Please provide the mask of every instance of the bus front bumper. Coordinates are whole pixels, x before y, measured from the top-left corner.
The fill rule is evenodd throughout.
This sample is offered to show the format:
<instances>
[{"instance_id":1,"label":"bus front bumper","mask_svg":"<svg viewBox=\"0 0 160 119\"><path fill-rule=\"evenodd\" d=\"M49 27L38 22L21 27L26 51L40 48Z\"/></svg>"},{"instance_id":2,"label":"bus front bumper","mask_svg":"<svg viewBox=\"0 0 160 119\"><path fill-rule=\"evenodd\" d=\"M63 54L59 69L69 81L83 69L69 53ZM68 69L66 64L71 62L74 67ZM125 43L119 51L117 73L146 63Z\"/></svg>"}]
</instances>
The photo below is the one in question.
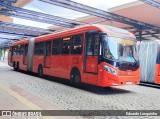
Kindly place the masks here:
<instances>
[{"instance_id":1,"label":"bus front bumper","mask_svg":"<svg viewBox=\"0 0 160 119\"><path fill-rule=\"evenodd\" d=\"M112 86L129 85L133 85L141 83L140 82L140 76L139 75L135 76L117 76L113 75L111 76L107 75L109 76L103 76L103 78L99 79L100 81L99 82L99 86L105 87Z\"/></svg>"}]
</instances>

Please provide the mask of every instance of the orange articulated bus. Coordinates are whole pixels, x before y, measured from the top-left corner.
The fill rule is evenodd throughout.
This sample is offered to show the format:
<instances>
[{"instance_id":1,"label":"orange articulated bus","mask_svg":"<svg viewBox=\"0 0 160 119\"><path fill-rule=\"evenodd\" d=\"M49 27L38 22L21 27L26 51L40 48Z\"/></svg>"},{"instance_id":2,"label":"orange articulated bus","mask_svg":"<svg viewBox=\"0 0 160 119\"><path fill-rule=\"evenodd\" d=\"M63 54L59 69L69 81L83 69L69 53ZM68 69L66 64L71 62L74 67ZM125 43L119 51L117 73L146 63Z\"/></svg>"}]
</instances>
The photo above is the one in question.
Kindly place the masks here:
<instances>
[{"instance_id":1,"label":"orange articulated bus","mask_svg":"<svg viewBox=\"0 0 160 119\"><path fill-rule=\"evenodd\" d=\"M104 87L118 85L135 84L139 84L140 80L140 73L138 57L138 52L136 46L136 39L134 35L128 31L110 26L102 25L87 25L64 31L55 33L34 38L22 40L12 44L10 47L9 59L8 61L9 65L14 67L15 70L23 70L32 72L37 73L41 78L43 75L47 75L62 78L69 79L72 84L77 85L81 82L98 86Z\"/></svg>"}]
</instances>

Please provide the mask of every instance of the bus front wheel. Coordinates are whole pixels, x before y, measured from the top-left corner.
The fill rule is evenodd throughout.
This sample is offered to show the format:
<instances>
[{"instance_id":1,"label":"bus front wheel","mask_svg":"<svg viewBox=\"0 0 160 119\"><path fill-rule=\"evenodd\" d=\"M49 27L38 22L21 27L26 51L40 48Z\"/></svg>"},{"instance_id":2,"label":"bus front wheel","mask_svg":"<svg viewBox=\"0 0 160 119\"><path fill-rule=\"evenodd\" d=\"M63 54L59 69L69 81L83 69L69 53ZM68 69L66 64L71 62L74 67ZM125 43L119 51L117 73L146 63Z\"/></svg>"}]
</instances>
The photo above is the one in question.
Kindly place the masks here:
<instances>
[{"instance_id":1,"label":"bus front wheel","mask_svg":"<svg viewBox=\"0 0 160 119\"><path fill-rule=\"evenodd\" d=\"M79 71L77 70L73 70L71 73L70 80L71 84L76 87L80 85L81 81L81 76Z\"/></svg>"},{"instance_id":2,"label":"bus front wheel","mask_svg":"<svg viewBox=\"0 0 160 119\"><path fill-rule=\"evenodd\" d=\"M41 79L43 76L43 67L40 65L38 68L38 75Z\"/></svg>"}]
</instances>

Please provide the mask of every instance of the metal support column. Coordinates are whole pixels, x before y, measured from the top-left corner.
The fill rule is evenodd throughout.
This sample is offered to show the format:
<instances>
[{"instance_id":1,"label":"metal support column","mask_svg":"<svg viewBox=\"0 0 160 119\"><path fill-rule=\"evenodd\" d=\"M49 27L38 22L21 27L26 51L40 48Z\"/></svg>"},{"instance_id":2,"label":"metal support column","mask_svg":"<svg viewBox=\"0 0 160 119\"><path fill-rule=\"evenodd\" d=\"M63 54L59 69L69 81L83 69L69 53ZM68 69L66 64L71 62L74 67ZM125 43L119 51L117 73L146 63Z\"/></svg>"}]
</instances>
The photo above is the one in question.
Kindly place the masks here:
<instances>
[{"instance_id":1,"label":"metal support column","mask_svg":"<svg viewBox=\"0 0 160 119\"><path fill-rule=\"evenodd\" d=\"M142 29L139 29L138 41L141 41L142 39Z\"/></svg>"}]
</instances>

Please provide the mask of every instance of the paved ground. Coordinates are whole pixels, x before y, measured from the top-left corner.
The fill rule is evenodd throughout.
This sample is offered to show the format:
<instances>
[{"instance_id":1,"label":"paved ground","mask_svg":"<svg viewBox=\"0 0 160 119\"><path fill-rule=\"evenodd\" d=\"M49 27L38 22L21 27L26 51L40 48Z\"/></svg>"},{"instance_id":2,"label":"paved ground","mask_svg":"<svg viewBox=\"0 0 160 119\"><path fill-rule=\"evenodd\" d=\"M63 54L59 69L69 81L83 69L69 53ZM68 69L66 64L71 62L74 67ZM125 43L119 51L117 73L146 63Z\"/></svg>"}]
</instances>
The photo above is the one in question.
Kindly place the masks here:
<instances>
[{"instance_id":1,"label":"paved ground","mask_svg":"<svg viewBox=\"0 0 160 119\"><path fill-rule=\"evenodd\" d=\"M160 88L147 87L138 85L128 86L124 86L105 88L101 88L93 86L87 85L83 85L79 88L75 88L69 85L68 81L51 77L48 77L43 79L39 78L32 74L28 74L24 72L17 72L15 71L4 63L0 62L0 86L3 90L0 91L1 98L0 101L3 100L3 93L7 86L11 90L17 93L30 102L33 103L35 108L48 109L54 109L52 110L58 109L81 110L160 110ZM116 118L125 119L137 119L137 117L83 117L84 118L89 118L93 119L100 118L111 118L118 119ZM159 119L160 117L138 117L144 119ZM16 109L16 105L11 105L8 109ZM7 108L0 105L0 110ZM32 107L25 105L27 109ZM21 109L20 107L17 109ZM20 102L23 103L25 102Z\"/></svg>"}]
</instances>

